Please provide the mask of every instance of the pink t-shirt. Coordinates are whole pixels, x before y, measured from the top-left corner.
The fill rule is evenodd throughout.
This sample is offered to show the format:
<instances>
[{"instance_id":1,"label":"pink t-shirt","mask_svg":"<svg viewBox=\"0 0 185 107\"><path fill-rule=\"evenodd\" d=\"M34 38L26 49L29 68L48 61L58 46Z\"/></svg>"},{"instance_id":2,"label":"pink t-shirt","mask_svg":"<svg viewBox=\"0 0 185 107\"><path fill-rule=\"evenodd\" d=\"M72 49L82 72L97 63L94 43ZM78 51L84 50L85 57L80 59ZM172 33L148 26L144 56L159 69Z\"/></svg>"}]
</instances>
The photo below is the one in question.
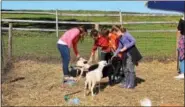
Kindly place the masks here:
<instances>
[{"instance_id":1,"label":"pink t-shirt","mask_svg":"<svg viewBox=\"0 0 185 107\"><path fill-rule=\"evenodd\" d=\"M73 39L80 34L80 30L77 28L73 28L67 31L61 36L60 40L61 40L66 43L69 48L71 47Z\"/></svg>"}]
</instances>

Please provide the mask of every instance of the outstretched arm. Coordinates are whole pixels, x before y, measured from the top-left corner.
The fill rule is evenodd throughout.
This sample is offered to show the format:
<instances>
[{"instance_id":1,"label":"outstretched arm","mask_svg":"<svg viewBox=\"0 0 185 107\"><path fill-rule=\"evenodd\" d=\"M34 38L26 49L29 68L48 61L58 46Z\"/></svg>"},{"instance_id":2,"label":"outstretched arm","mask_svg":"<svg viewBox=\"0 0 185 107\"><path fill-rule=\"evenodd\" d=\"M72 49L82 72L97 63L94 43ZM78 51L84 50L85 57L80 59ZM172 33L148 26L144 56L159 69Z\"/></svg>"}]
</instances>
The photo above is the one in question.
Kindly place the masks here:
<instances>
[{"instance_id":1,"label":"outstretched arm","mask_svg":"<svg viewBox=\"0 0 185 107\"><path fill-rule=\"evenodd\" d=\"M77 46L78 40L79 42L79 37L77 36L78 37L74 38L72 42L73 46L73 50L77 58L78 57L80 56L78 52Z\"/></svg>"}]
</instances>

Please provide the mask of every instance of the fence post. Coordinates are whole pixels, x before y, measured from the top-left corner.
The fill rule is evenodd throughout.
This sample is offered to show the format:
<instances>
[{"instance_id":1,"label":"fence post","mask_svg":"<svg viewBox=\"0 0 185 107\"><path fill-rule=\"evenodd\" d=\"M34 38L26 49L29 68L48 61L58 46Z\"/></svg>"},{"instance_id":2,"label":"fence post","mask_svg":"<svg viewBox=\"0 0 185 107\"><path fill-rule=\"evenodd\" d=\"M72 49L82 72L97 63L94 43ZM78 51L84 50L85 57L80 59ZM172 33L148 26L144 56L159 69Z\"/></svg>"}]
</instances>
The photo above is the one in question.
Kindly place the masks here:
<instances>
[{"instance_id":1,"label":"fence post","mask_svg":"<svg viewBox=\"0 0 185 107\"><path fill-rule=\"evenodd\" d=\"M12 23L9 23L9 32L8 45L8 63L11 62L12 56Z\"/></svg>"},{"instance_id":2,"label":"fence post","mask_svg":"<svg viewBox=\"0 0 185 107\"><path fill-rule=\"evenodd\" d=\"M58 13L56 9L56 37L60 36L59 35L58 30Z\"/></svg>"},{"instance_id":3,"label":"fence post","mask_svg":"<svg viewBox=\"0 0 185 107\"><path fill-rule=\"evenodd\" d=\"M99 47L95 53L95 54L94 58L95 57L94 59L97 63L99 60L99 51L100 53ZM98 30L99 30L99 24L95 24L95 29Z\"/></svg>"},{"instance_id":4,"label":"fence post","mask_svg":"<svg viewBox=\"0 0 185 107\"><path fill-rule=\"evenodd\" d=\"M99 30L99 24L95 24L95 29L98 30Z\"/></svg>"},{"instance_id":5,"label":"fence post","mask_svg":"<svg viewBox=\"0 0 185 107\"><path fill-rule=\"evenodd\" d=\"M122 26L122 13L120 9L119 13L120 19L120 23Z\"/></svg>"}]
</instances>

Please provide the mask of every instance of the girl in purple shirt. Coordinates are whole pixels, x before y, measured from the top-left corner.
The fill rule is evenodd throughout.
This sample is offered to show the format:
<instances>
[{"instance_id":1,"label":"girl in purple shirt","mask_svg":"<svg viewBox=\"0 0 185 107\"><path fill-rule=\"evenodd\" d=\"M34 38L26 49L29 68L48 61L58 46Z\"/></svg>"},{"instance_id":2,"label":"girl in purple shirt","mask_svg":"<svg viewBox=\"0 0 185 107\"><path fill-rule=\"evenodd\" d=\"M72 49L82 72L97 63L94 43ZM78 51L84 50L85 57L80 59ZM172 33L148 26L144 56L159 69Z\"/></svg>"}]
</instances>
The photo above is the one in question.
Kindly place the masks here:
<instances>
[{"instance_id":1,"label":"girl in purple shirt","mask_svg":"<svg viewBox=\"0 0 185 107\"><path fill-rule=\"evenodd\" d=\"M116 56L121 53L123 56L123 61L124 75L125 77L121 83L121 87L124 88L134 88L136 84L135 83L135 78L136 78L135 74L135 70L134 69L136 64L137 66L137 63L142 57L137 49L135 45L136 41L132 35L128 32L127 32L125 28L123 28L120 26L113 26L112 31L117 35L118 35L119 40L117 41L119 41L119 45L117 49L114 54L114 56Z\"/></svg>"}]
</instances>

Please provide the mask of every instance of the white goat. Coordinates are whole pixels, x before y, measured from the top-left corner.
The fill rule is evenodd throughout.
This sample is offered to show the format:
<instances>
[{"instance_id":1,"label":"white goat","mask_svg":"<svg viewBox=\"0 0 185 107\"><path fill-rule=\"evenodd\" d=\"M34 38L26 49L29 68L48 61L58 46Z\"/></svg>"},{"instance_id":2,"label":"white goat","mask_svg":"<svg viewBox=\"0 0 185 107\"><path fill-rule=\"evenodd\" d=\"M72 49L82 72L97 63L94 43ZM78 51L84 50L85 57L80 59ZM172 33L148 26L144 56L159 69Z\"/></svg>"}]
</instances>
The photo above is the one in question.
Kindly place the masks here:
<instances>
[{"instance_id":1,"label":"white goat","mask_svg":"<svg viewBox=\"0 0 185 107\"><path fill-rule=\"evenodd\" d=\"M89 69L89 70L86 75L85 87L84 92L85 97L86 95L86 90L88 86L89 91L91 91L91 95L94 96L94 94L93 90L97 82L99 83L99 92L100 90L100 81L103 76L102 69L103 71L103 69L107 64L107 62L105 61L102 61L98 62L98 64L94 65L92 65Z\"/></svg>"}]
</instances>

